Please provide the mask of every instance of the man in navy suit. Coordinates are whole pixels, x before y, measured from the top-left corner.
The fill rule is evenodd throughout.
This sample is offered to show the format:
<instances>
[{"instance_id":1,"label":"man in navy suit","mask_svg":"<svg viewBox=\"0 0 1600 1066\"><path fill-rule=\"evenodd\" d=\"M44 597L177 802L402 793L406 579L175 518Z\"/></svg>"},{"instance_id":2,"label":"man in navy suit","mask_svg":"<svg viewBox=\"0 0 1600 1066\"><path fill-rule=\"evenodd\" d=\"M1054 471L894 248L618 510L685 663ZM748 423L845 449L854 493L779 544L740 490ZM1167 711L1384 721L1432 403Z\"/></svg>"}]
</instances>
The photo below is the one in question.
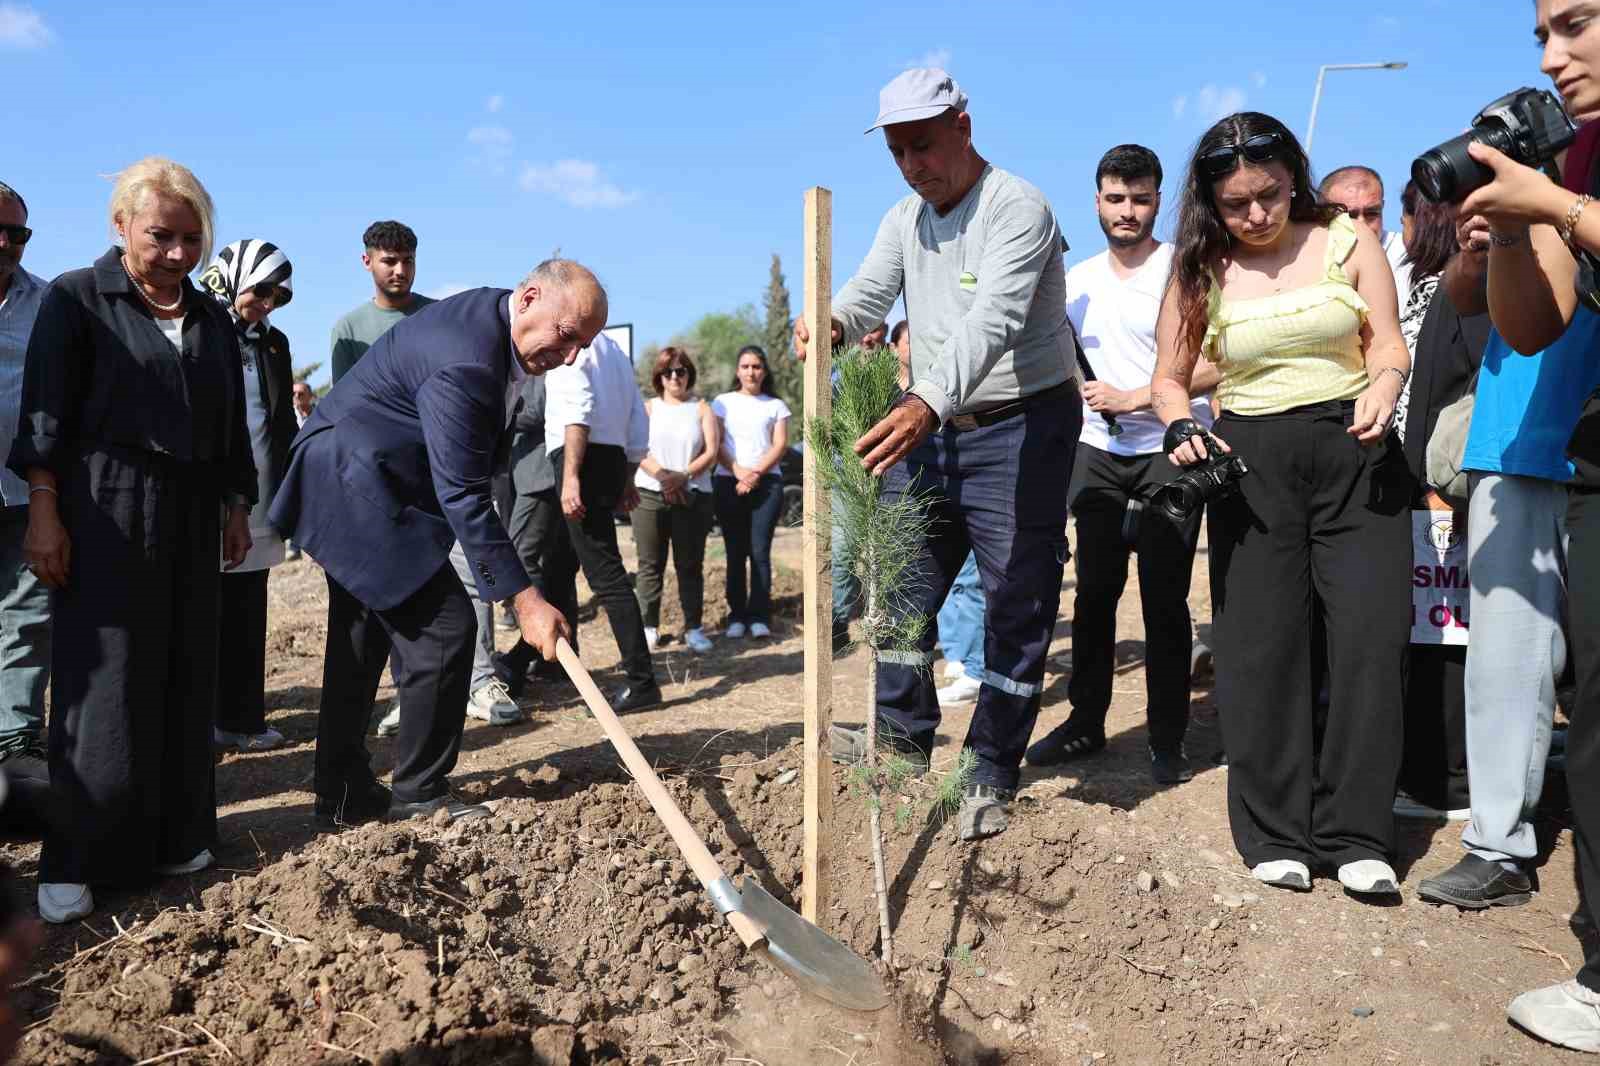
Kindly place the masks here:
<instances>
[{"instance_id":1,"label":"man in navy suit","mask_svg":"<svg viewBox=\"0 0 1600 1066\"><path fill-rule=\"evenodd\" d=\"M271 522L323 566L329 585L329 619L315 773L316 817L328 826L449 811L453 818L480 817L488 811L452 799L445 779L456 763L465 716L476 626L470 598L448 557L459 540L483 601L511 601L524 640L553 660L557 637L572 634L564 617L535 589L493 506L491 475L503 459L506 436L524 377L573 361L601 330L607 317L607 297L592 273L570 260L542 262L515 290L480 288L437 302L394 326L317 406L294 441L288 473L270 511ZM391 646L408 666L400 683L402 712L392 793L375 780L363 734Z\"/></svg>"}]
</instances>

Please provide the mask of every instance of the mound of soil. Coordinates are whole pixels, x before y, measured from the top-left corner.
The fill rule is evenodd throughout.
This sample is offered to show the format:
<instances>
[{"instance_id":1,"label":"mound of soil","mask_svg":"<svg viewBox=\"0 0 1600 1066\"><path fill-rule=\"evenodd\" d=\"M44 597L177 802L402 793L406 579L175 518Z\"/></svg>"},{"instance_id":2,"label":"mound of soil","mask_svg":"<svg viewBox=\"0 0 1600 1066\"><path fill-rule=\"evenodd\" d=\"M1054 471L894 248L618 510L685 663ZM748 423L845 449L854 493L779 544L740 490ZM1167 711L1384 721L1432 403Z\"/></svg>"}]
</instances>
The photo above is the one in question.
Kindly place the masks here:
<instances>
[{"instance_id":1,"label":"mound of soil","mask_svg":"<svg viewBox=\"0 0 1600 1066\"><path fill-rule=\"evenodd\" d=\"M927 815L934 784L908 785L888 840L896 945L895 1007L873 1016L842 1011L804 997L786 978L750 957L716 914L642 796L615 770L597 766L580 777L548 765L481 783L470 797L494 802L494 818L458 826L413 822L331 834L255 873L211 886L195 904L121 920L118 935L82 950L36 984L23 1008L55 1007L25 1045L25 1061L46 1064L155 1062L162 1056L260 1063L718 1062L902 1064L1025 1062L1279 1063L1327 1048L1338 1033L1293 1017L1262 1018L1235 981L1237 935L1253 897L1227 898L1185 883L1128 814L1071 800L1029 801L1007 834L979 845L959 845L951 826ZM756 877L787 903L798 886L801 840L798 744L761 759L740 754L668 784L729 875ZM864 955L876 952L878 928L865 843L865 804L841 771L837 780L832 931Z\"/></svg>"}]
</instances>

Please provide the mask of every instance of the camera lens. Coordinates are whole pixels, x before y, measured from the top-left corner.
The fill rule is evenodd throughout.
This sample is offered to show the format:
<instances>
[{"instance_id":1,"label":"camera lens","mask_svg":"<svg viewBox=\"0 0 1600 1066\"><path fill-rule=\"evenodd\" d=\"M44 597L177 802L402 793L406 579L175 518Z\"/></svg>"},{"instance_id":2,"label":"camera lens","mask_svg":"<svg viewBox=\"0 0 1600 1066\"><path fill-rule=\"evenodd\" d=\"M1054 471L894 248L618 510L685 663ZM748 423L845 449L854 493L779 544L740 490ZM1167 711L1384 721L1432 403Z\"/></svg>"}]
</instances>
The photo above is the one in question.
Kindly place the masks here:
<instances>
[{"instance_id":1,"label":"camera lens","mask_svg":"<svg viewBox=\"0 0 1600 1066\"><path fill-rule=\"evenodd\" d=\"M1467 151L1468 146L1475 141L1495 148L1516 158L1517 154L1507 131L1498 122L1484 122L1473 129L1427 151L1414 161L1411 172L1413 179L1424 196L1432 202L1458 202L1476 189L1490 182L1493 176L1492 171L1471 158Z\"/></svg>"},{"instance_id":2,"label":"camera lens","mask_svg":"<svg viewBox=\"0 0 1600 1066\"><path fill-rule=\"evenodd\" d=\"M1152 498L1152 505L1169 520L1182 523L1204 503L1204 496L1200 487L1195 483L1192 473L1186 473L1156 491Z\"/></svg>"}]
</instances>

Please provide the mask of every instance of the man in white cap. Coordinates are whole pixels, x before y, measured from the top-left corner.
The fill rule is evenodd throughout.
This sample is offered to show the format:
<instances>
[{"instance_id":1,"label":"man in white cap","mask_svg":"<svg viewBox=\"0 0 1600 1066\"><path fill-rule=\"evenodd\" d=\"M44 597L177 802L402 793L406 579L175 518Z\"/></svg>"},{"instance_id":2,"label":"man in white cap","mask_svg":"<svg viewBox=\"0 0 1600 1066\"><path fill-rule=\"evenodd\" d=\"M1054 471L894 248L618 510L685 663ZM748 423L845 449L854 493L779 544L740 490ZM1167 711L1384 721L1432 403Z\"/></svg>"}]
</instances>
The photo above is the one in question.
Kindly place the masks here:
<instances>
[{"instance_id":1,"label":"man in white cap","mask_svg":"<svg viewBox=\"0 0 1600 1066\"><path fill-rule=\"evenodd\" d=\"M1067 486L1082 418L1071 329L1066 314L1063 242L1053 211L1037 188L986 162L974 149L966 96L942 69L913 69L883 88L876 123L913 193L886 213L865 262L833 301L835 340L854 341L883 320L903 292L911 327L910 387L891 413L855 444L866 466L883 476L883 492L892 498L914 488L930 505L933 527L911 566L912 609L932 615L942 603L969 552L975 552L987 601L983 682L965 743L979 760L958 816L964 840L1001 832L1017 785L1020 762L1039 709L1045 662L1059 604L1066 546ZM918 654L882 657L876 698L883 734L905 755L924 767L941 717L929 665L934 635L930 629ZM864 753L864 736L841 728L832 738L834 757L847 761ZM803 354L809 331L796 323L797 350Z\"/></svg>"}]
</instances>

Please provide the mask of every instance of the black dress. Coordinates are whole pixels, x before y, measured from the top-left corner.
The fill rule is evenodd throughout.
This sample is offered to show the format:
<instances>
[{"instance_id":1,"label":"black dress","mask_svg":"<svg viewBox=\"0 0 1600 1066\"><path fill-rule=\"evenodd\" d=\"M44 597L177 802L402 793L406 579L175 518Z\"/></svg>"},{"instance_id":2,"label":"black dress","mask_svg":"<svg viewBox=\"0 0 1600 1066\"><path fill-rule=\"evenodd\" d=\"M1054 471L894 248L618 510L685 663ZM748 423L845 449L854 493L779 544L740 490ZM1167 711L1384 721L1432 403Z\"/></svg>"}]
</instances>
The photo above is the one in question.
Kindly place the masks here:
<instances>
[{"instance_id":1,"label":"black dress","mask_svg":"<svg viewBox=\"0 0 1600 1066\"><path fill-rule=\"evenodd\" d=\"M244 418L240 353L227 311L183 281L182 353L176 351L132 286L114 246L90 268L66 273L53 283L43 299L26 357L19 428L7 465L20 474L41 466L57 476L60 514L72 545L67 585L54 593L53 697L48 739L54 824L43 842L40 883L128 883L148 878L154 866L186 861L214 843L216 829L211 732L216 696L220 535L224 506L253 503L258 488Z\"/></svg>"}]
</instances>

